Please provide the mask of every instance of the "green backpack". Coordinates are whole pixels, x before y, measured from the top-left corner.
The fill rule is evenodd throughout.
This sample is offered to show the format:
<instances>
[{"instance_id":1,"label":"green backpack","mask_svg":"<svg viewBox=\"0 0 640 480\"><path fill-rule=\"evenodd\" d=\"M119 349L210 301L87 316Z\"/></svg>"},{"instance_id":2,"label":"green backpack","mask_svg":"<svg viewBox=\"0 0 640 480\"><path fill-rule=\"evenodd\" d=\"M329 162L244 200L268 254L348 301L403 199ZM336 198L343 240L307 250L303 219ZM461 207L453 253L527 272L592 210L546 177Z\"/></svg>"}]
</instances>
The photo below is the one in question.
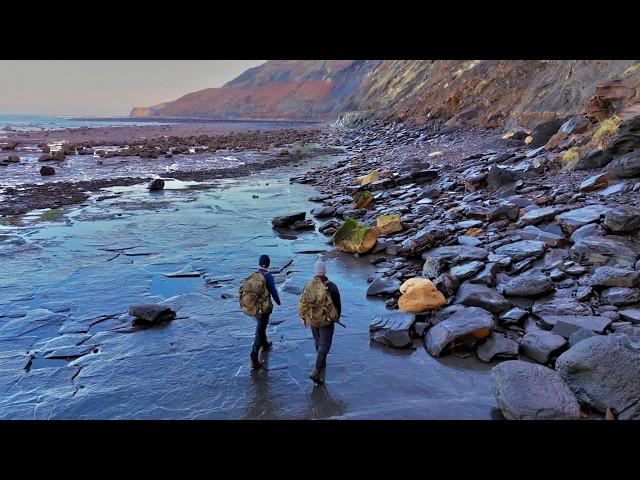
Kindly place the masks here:
<instances>
[{"instance_id":1,"label":"green backpack","mask_svg":"<svg viewBox=\"0 0 640 480\"><path fill-rule=\"evenodd\" d=\"M254 272L244 280L243 284L239 289L239 301L241 310L247 315L254 317L264 314L270 314L273 307L267 285L264 275L258 272Z\"/></svg>"},{"instance_id":2,"label":"green backpack","mask_svg":"<svg viewBox=\"0 0 640 480\"><path fill-rule=\"evenodd\" d=\"M298 308L298 312L301 318L309 325L313 327L320 327L327 326L339 319L338 313L332 300L328 289L321 278L315 277L304 287L300 300Z\"/></svg>"}]
</instances>

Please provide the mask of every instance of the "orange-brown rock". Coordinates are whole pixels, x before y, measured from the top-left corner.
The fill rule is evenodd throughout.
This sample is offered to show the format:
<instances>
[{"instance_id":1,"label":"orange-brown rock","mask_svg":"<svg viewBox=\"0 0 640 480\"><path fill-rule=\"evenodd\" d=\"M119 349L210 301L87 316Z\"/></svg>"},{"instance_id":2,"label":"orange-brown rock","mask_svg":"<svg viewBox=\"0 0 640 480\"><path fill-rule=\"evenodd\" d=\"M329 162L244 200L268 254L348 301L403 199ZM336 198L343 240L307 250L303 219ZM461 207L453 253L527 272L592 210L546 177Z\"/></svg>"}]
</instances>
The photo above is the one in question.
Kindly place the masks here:
<instances>
[{"instance_id":1,"label":"orange-brown rock","mask_svg":"<svg viewBox=\"0 0 640 480\"><path fill-rule=\"evenodd\" d=\"M405 312L416 313L439 308L446 304L446 300L443 294L439 292L433 283L429 279L416 277L408 280L401 285L400 290L402 295L398 301L398 306L401 312Z\"/></svg>"}]
</instances>

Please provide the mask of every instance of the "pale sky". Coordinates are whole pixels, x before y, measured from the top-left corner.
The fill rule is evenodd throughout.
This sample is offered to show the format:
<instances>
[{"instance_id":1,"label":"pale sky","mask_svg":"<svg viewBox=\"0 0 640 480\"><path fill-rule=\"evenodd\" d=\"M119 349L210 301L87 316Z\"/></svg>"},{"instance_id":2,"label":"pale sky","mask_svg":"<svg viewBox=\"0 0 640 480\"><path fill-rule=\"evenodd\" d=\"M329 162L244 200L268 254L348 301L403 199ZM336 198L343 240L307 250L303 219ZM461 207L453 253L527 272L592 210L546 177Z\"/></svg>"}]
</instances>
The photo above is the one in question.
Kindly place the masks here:
<instances>
[{"instance_id":1,"label":"pale sky","mask_svg":"<svg viewBox=\"0 0 640 480\"><path fill-rule=\"evenodd\" d=\"M218 87L231 80L247 69L261 64L265 60L38 60L0 60L0 114L90 115L109 116L126 116L134 106L147 106L174 99L191 92L205 88Z\"/></svg>"}]
</instances>

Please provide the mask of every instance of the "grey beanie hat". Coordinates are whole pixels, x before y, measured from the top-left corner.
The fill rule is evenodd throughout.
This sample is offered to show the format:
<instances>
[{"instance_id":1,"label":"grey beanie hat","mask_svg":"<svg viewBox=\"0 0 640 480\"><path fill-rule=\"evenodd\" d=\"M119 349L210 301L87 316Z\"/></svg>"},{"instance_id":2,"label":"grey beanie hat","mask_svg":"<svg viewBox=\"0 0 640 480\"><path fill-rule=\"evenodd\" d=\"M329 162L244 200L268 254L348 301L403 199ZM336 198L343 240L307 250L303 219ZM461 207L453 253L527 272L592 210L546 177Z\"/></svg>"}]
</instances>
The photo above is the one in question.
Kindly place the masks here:
<instances>
[{"instance_id":1,"label":"grey beanie hat","mask_svg":"<svg viewBox=\"0 0 640 480\"><path fill-rule=\"evenodd\" d=\"M322 275L326 275L326 265L323 258L320 255L314 266L314 272L316 276Z\"/></svg>"}]
</instances>

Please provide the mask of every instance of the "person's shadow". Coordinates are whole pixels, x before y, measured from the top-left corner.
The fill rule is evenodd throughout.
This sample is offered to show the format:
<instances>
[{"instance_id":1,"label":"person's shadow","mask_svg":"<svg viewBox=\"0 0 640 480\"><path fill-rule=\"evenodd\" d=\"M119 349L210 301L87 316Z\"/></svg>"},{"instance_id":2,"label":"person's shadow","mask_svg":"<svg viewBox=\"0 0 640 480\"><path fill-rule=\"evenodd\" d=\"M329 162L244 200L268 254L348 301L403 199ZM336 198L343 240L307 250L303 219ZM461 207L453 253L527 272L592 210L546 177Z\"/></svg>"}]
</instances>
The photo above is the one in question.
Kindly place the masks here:
<instances>
[{"instance_id":1,"label":"person's shadow","mask_svg":"<svg viewBox=\"0 0 640 480\"><path fill-rule=\"evenodd\" d=\"M313 418L318 419L342 416L346 411L346 405L342 401L334 399L329 392L325 384L321 385L315 385L309 397Z\"/></svg>"},{"instance_id":2,"label":"person's shadow","mask_svg":"<svg viewBox=\"0 0 640 480\"><path fill-rule=\"evenodd\" d=\"M252 382L255 388L254 398L245 411L244 418L252 420L273 419L278 419L278 414L277 409L274 403L272 394L269 387L268 368L266 364L262 369L250 371L250 382Z\"/></svg>"}]
</instances>

